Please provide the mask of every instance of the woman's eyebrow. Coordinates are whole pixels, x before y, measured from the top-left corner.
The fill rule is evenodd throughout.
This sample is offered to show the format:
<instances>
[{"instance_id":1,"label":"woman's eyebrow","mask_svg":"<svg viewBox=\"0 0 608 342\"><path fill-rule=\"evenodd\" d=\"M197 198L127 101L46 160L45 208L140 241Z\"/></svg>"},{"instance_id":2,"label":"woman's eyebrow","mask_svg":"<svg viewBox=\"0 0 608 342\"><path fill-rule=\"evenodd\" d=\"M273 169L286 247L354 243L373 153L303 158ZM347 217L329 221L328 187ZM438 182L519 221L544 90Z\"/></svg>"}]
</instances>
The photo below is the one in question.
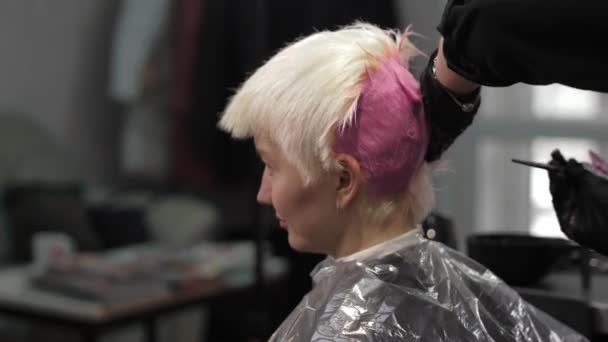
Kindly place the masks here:
<instances>
[{"instance_id":1,"label":"woman's eyebrow","mask_svg":"<svg viewBox=\"0 0 608 342\"><path fill-rule=\"evenodd\" d=\"M258 148L256 145L256 151L259 158L264 162L269 162L268 158L269 159L270 159L266 150L262 148Z\"/></svg>"},{"instance_id":2,"label":"woman's eyebrow","mask_svg":"<svg viewBox=\"0 0 608 342\"><path fill-rule=\"evenodd\" d=\"M263 156L269 156L270 152L269 154L268 146L267 146L264 144L256 144L255 147L257 154Z\"/></svg>"},{"instance_id":3,"label":"woman's eyebrow","mask_svg":"<svg viewBox=\"0 0 608 342\"><path fill-rule=\"evenodd\" d=\"M260 157L266 154L264 150L263 149L256 146L255 148L256 152Z\"/></svg>"}]
</instances>

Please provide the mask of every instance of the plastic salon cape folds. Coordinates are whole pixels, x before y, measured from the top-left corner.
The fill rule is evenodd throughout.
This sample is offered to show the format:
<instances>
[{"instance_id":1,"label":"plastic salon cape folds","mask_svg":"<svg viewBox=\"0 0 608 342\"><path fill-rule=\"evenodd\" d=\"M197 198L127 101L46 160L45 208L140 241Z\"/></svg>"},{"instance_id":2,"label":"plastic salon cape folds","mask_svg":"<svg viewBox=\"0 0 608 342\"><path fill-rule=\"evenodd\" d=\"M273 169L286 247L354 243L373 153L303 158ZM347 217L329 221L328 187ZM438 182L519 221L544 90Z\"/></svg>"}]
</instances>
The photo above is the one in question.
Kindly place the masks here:
<instances>
[{"instance_id":1,"label":"plastic salon cape folds","mask_svg":"<svg viewBox=\"0 0 608 342\"><path fill-rule=\"evenodd\" d=\"M516 292L485 268L467 257L437 242L426 240L419 228L394 239L347 257L339 259L327 258L312 271L314 286L272 336L269 341L293 342L298 341L513 341L587 341L584 337L540 311L527 304Z\"/></svg>"}]
</instances>

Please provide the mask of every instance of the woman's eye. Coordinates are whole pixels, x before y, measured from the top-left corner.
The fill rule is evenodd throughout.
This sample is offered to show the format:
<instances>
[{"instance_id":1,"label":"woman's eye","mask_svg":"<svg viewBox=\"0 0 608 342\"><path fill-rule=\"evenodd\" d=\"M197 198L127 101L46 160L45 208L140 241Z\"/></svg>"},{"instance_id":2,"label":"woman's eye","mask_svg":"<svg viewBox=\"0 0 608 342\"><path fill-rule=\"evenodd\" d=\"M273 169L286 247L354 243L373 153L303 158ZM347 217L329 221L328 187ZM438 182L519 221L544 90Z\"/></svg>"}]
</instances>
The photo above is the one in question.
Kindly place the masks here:
<instances>
[{"instance_id":1,"label":"woman's eye","mask_svg":"<svg viewBox=\"0 0 608 342\"><path fill-rule=\"evenodd\" d=\"M265 167L266 172L268 176L271 176L273 174L273 170L272 167L271 167L266 164Z\"/></svg>"}]
</instances>

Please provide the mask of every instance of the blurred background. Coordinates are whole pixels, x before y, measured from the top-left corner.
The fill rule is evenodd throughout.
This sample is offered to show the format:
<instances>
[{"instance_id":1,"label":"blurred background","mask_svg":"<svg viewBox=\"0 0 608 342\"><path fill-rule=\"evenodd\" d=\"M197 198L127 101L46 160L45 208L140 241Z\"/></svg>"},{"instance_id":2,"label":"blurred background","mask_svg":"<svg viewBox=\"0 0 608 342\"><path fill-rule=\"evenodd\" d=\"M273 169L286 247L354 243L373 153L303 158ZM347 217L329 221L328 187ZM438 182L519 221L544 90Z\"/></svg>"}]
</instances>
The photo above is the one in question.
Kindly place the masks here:
<instances>
[{"instance_id":1,"label":"blurred background","mask_svg":"<svg viewBox=\"0 0 608 342\"><path fill-rule=\"evenodd\" d=\"M235 88L268 57L293 39L320 29L334 28L363 19L391 29L408 26L421 35L414 42L429 55L439 41L436 30L445 0L316 0L294 1L264 0L7 0L0 2L0 185L3 203L0 213L0 296L0 335L3 341L107 340L264 341L310 287L309 271L323 257L291 253L271 214L254 203L261 169L250 142L236 142L216 129L217 118ZM478 233L504 232L563 238L553 211L546 172L512 164L511 158L547 162L554 148L560 148L565 157L588 161L588 149L608 157L608 96L552 84L544 87L516 86L505 89L484 89L477 121L448 152L436 177L437 209L425 225L437 228L448 244L465 252L467 238ZM31 282L31 267L48 261L48 243L63 246L70 254L88 252L98 256L128 250L132 262L142 262L134 246L150 246L165 253L158 261L214 242L214 255L190 253L214 264L213 278L221 278L223 287L239 291L198 292L178 299L165 293L162 301L112 312L97 293L68 300L54 297L74 297L75 289L63 283ZM420 56L411 69L418 75L428 60ZM234 263L216 263L230 255ZM49 231L61 234L57 237L42 234Z\"/></svg>"}]
</instances>

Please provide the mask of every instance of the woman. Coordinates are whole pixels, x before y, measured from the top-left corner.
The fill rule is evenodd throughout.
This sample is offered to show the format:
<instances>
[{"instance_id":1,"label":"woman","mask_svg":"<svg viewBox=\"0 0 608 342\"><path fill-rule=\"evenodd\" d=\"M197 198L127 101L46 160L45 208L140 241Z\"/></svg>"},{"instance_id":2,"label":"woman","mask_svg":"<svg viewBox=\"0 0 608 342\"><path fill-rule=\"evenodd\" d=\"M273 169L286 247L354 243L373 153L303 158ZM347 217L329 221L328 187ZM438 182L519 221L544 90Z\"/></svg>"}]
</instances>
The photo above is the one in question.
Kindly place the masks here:
<instances>
[{"instance_id":1,"label":"woman","mask_svg":"<svg viewBox=\"0 0 608 342\"><path fill-rule=\"evenodd\" d=\"M441 341L578 341L584 338L524 303L517 294L484 268L462 255L442 245L424 239L419 225L434 204L430 165L425 160L429 134L419 85L408 69L408 60L418 52L405 35L387 32L369 24L358 24L335 31L319 32L297 41L280 51L246 81L231 100L219 124L237 138L252 137L265 166L257 201L274 207L280 226L287 230L290 246L299 251L327 254L327 258L313 272L314 287L272 336L271 341L386 341L390 340Z\"/></svg>"}]
</instances>

